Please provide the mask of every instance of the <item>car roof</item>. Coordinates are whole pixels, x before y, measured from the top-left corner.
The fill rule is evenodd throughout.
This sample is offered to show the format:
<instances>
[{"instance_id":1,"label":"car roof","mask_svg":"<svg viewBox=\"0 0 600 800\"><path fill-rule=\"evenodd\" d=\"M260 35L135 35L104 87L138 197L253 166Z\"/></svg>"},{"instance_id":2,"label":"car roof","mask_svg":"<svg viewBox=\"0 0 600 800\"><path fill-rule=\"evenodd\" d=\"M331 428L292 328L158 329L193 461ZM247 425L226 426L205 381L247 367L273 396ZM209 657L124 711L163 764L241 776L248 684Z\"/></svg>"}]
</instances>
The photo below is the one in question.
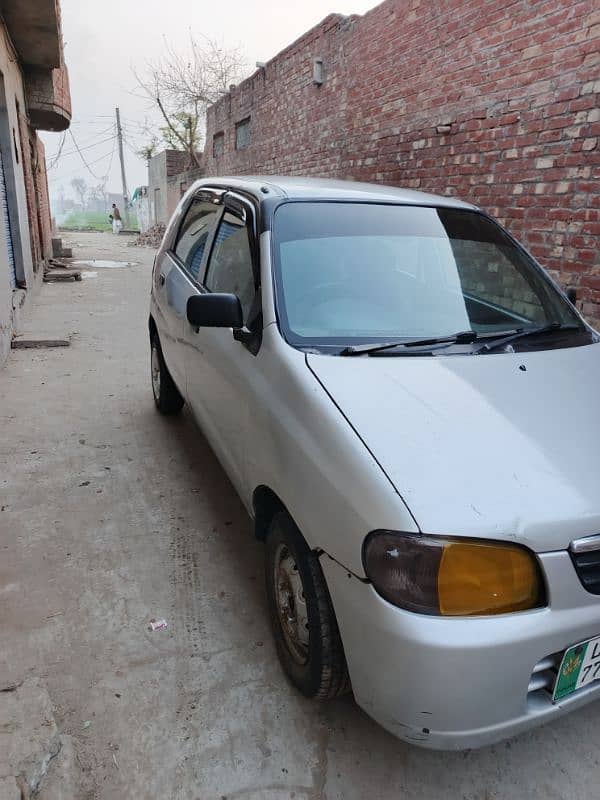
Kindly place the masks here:
<instances>
[{"instance_id":1,"label":"car roof","mask_svg":"<svg viewBox=\"0 0 600 800\"><path fill-rule=\"evenodd\" d=\"M413 205L452 207L473 210L475 206L454 198L431 194L413 190L376 184L356 182L351 180L339 180L294 176L226 176L199 179L191 189L198 189L209 186L240 191L253 196L261 202L286 199L293 200L325 200L377 202Z\"/></svg>"}]
</instances>

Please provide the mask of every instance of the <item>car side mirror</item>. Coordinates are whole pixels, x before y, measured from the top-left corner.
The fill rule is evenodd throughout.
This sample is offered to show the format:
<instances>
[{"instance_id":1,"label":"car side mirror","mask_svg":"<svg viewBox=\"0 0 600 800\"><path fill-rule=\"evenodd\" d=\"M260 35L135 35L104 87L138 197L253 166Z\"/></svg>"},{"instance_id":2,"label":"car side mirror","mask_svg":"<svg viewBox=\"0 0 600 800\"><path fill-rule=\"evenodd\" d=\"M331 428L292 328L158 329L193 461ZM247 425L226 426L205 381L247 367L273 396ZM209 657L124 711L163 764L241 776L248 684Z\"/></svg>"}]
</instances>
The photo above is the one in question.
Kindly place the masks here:
<instances>
[{"instance_id":1,"label":"car side mirror","mask_svg":"<svg viewBox=\"0 0 600 800\"><path fill-rule=\"evenodd\" d=\"M577 298L577 292L576 288L572 287L573 288L568 288L566 289L566 293L567 297L572 304L576 306Z\"/></svg>"},{"instance_id":2,"label":"car side mirror","mask_svg":"<svg viewBox=\"0 0 600 800\"><path fill-rule=\"evenodd\" d=\"M237 329L243 327L243 315L240 300L236 295L224 293L207 293L188 297L186 310L189 323L195 328L206 327L220 327Z\"/></svg>"}]
</instances>

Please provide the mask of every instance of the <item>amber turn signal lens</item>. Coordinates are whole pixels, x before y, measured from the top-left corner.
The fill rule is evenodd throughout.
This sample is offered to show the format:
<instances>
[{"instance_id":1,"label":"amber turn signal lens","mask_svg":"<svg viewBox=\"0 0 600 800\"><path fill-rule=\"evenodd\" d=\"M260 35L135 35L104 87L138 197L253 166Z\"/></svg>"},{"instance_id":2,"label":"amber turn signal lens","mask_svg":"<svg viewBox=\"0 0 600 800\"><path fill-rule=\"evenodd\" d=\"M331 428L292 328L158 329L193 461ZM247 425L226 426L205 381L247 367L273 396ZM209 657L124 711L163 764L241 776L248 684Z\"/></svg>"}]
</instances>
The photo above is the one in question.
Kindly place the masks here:
<instances>
[{"instance_id":1,"label":"amber turn signal lens","mask_svg":"<svg viewBox=\"0 0 600 800\"><path fill-rule=\"evenodd\" d=\"M380 530L372 532L366 539L363 551L363 558L366 574L376 591L388 602L412 612L433 615L459 616L490 615L508 613L538 607L545 603L545 589L534 554L520 546L469 539L461 540Z\"/></svg>"},{"instance_id":2,"label":"amber turn signal lens","mask_svg":"<svg viewBox=\"0 0 600 800\"><path fill-rule=\"evenodd\" d=\"M438 593L440 613L444 615L467 615L508 613L534 607L537 603L540 591L540 582L536 563L528 552L518 547L468 542L448 542L444 547L438 573Z\"/></svg>"}]
</instances>

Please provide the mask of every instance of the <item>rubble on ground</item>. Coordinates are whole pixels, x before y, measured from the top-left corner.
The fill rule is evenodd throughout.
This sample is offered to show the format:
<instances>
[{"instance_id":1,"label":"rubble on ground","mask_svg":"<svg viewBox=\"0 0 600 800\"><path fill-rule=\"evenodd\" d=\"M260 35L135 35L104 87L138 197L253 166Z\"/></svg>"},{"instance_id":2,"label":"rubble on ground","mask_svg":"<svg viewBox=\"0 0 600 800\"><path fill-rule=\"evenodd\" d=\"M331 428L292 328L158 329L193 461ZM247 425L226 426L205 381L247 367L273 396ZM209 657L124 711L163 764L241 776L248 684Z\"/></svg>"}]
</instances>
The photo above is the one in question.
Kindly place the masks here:
<instances>
[{"instance_id":1,"label":"rubble on ground","mask_svg":"<svg viewBox=\"0 0 600 800\"><path fill-rule=\"evenodd\" d=\"M80 281L82 280L81 270L70 268L68 262L61 258L49 258L44 265L44 274L43 278L44 282L55 282L71 280Z\"/></svg>"},{"instance_id":2,"label":"rubble on ground","mask_svg":"<svg viewBox=\"0 0 600 800\"><path fill-rule=\"evenodd\" d=\"M135 241L135 246L146 246L155 248L159 247L165 232L165 225L161 223L157 223L149 228L148 230L142 233L139 233Z\"/></svg>"}]
</instances>

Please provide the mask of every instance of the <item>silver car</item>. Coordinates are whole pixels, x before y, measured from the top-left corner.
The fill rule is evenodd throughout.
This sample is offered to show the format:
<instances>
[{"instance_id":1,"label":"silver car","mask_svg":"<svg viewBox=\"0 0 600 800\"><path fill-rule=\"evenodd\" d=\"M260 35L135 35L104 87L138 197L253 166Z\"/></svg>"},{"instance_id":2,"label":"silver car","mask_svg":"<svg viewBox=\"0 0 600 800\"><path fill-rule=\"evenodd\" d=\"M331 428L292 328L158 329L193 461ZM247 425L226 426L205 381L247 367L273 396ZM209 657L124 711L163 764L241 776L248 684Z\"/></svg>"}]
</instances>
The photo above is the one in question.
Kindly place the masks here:
<instances>
[{"instance_id":1,"label":"silver car","mask_svg":"<svg viewBox=\"0 0 600 800\"><path fill-rule=\"evenodd\" d=\"M552 720L600 696L600 351L598 335L582 320L569 298L518 243L489 216L455 199L365 184L294 178L209 178L193 185L180 203L166 231L153 271L149 325L152 386L158 410L176 414L187 403L255 522L256 536L265 542L266 581L273 632L284 671L303 695L324 700L351 690L359 706L396 736L425 747L454 750L484 745Z\"/></svg>"}]
</instances>

